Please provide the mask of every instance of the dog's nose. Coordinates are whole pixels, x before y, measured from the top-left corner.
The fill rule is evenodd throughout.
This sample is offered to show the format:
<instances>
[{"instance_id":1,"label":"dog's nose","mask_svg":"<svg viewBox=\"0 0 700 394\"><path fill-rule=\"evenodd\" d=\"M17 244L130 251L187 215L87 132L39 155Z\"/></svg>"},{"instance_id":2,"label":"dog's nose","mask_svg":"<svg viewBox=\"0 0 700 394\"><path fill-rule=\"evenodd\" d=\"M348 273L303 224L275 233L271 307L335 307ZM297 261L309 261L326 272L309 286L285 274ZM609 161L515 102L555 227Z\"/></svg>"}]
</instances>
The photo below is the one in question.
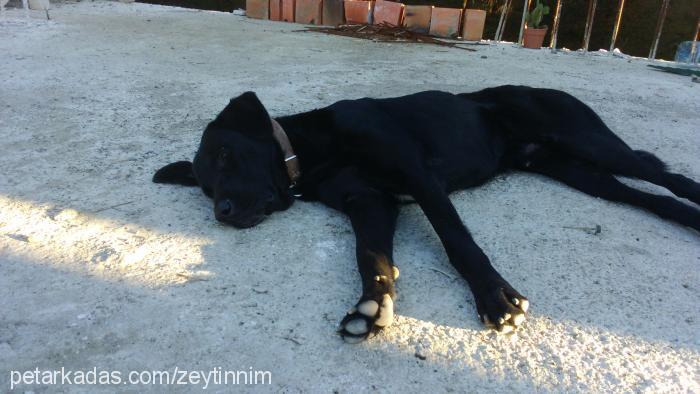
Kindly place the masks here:
<instances>
[{"instance_id":1,"label":"dog's nose","mask_svg":"<svg viewBox=\"0 0 700 394\"><path fill-rule=\"evenodd\" d=\"M232 202L228 199L224 199L217 202L215 208L215 216L218 218L225 218L230 217L233 213L233 206Z\"/></svg>"}]
</instances>

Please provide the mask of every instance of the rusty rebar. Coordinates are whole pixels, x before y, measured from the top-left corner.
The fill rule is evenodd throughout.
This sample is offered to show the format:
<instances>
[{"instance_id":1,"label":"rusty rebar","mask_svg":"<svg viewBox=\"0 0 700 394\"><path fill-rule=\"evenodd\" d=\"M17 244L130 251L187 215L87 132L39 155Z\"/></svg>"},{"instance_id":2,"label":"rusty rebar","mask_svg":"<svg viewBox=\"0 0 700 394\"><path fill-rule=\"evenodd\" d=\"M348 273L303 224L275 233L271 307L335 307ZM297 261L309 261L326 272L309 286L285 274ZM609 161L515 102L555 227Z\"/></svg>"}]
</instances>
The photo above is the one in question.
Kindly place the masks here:
<instances>
[{"instance_id":1,"label":"rusty rebar","mask_svg":"<svg viewBox=\"0 0 700 394\"><path fill-rule=\"evenodd\" d=\"M619 31L620 26L624 7L625 0L619 0L618 9L613 31L611 39L610 49L608 50L612 53L614 51L617 38Z\"/></svg>"},{"instance_id":2,"label":"rusty rebar","mask_svg":"<svg viewBox=\"0 0 700 394\"><path fill-rule=\"evenodd\" d=\"M590 39L592 32L593 23L595 15L595 11L597 4L597 0L589 0L588 12L587 16L585 29L584 38L582 45L583 52L587 52L589 47Z\"/></svg>"},{"instance_id":3,"label":"rusty rebar","mask_svg":"<svg viewBox=\"0 0 700 394\"><path fill-rule=\"evenodd\" d=\"M528 14L531 3L531 0L525 0L524 3L523 15L522 16L520 29L518 41L518 44L522 45L523 43L524 28L525 28L527 14Z\"/></svg>"},{"instance_id":4,"label":"rusty rebar","mask_svg":"<svg viewBox=\"0 0 700 394\"><path fill-rule=\"evenodd\" d=\"M663 1L657 22L656 30L653 43L649 54L648 59L651 60L655 59L659 42L663 27L669 7L670 0L663 0Z\"/></svg>"},{"instance_id":5,"label":"rusty rebar","mask_svg":"<svg viewBox=\"0 0 700 394\"><path fill-rule=\"evenodd\" d=\"M553 53L556 51L556 47L559 27L560 23L560 19L562 7L562 0L557 0L556 8L550 40L550 44L549 46Z\"/></svg>"},{"instance_id":6,"label":"rusty rebar","mask_svg":"<svg viewBox=\"0 0 700 394\"><path fill-rule=\"evenodd\" d=\"M698 48L698 42L700 39L700 18L698 18L698 22L697 23L695 32L693 37L693 41L691 45L691 50L689 60L689 62L693 64L697 64L698 62L696 56L696 55Z\"/></svg>"},{"instance_id":7,"label":"rusty rebar","mask_svg":"<svg viewBox=\"0 0 700 394\"><path fill-rule=\"evenodd\" d=\"M501 41L502 39L503 32L505 28L508 13L510 9L511 0L505 0L497 28L494 38L495 41Z\"/></svg>"}]
</instances>

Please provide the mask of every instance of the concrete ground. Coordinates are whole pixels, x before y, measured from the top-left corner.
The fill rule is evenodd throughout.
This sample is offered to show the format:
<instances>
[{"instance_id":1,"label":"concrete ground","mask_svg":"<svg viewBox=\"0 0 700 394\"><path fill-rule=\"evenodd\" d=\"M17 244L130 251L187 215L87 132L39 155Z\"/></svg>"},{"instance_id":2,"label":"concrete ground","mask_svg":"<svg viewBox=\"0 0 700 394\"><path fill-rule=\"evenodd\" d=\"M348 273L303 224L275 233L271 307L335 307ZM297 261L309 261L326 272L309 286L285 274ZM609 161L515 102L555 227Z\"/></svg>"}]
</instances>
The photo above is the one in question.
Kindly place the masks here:
<instances>
[{"instance_id":1,"label":"concrete ground","mask_svg":"<svg viewBox=\"0 0 700 394\"><path fill-rule=\"evenodd\" d=\"M316 108L343 98L398 95L431 88L460 92L509 83L564 89L588 103L631 146L657 153L676 171L700 180L700 86L688 78L649 70L644 60L520 49L508 44L473 46L476 52L412 44L389 44L300 32L301 26L248 19L232 15L139 4L95 1L59 5L46 22L42 12L32 12L30 23L14 8L0 22L0 391L10 390L14 371L39 370L115 371L202 370L270 370L272 385L236 389L284 392L533 392L700 392L700 234L635 208L595 199L541 177L524 174L504 174L481 188L453 194L453 201L479 243L505 277L532 302L530 319L514 335L497 335L481 328L469 290L451 267L433 231L417 207L405 206L399 220L395 258L402 274L398 282L397 318L391 329L360 345L346 345L335 333L337 324L359 295L360 286L354 260L354 239L347 219L318 204L300 202L249 230L238 230L215 223L210 202L196 189L151 184L150 177L164 163L191 158L204 126L236 94L255 89L273 116ZM36 392L153 391L188 391L205 385L52 386L48 383L15 387ZM207 390L226 391L233 387L210 383ZM603 229L597 236L580 229L598 225ZM665 194L661 189L636 182L638 186Z\"/></svg>"}]
</instances>

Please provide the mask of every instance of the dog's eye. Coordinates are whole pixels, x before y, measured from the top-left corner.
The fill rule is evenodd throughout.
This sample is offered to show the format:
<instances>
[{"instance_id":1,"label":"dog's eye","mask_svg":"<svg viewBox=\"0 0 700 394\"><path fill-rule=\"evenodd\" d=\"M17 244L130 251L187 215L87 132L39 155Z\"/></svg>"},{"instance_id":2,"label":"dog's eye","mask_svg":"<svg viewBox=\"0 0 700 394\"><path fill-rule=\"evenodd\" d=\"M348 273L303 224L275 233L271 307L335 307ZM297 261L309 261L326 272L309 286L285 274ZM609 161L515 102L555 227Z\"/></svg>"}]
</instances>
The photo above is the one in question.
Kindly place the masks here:
<instances>
[{"instance_id":1,"label":"dog's eye","mask_svg":"<svg viewBox=\"0 0 700 394\"><path fill-rule=\"evenodd\" d=\"M227 148L222 148L219 152L217 158L217 163L219 167L224 167L229 162L230 158L230 152Z\"/></svg>"}]
</instances>

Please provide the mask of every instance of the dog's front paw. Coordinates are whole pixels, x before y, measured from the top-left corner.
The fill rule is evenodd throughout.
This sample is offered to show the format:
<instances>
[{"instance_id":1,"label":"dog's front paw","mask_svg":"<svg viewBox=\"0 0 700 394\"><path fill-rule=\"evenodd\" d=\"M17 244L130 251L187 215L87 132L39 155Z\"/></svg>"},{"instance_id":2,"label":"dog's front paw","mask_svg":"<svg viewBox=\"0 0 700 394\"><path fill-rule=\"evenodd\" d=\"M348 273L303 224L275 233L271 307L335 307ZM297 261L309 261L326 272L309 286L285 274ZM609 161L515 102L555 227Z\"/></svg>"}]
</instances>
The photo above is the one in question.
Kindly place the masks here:
<instances>
[{"instance_id":1,"label":"dog's front paw","mask_svg":"<svg viewBox=\"0 0 700 394\"><path fill-rule=\"evenodd\" d=\"M390 294L384 294L374 299L368 299L363 297L357 305L350 310L341 322L338 331L346 343L357 343L366 339L372 334L390 325L393 321L394 314L392 298Z\"/></svg>"},{"instance_id":2,"label":"dog's front paw","mask_svg":"<svg viewBox=\"0 0 700 394\"><path fill-rule=\"evenodd\" d=\"M529 308L529 301L508 284L504 282L474 293L476 302L477 310L481 320L487 327L496 329L498 332L505 333L511 332L525 321L525 315Z\"/></svg>"}]
</instances>

